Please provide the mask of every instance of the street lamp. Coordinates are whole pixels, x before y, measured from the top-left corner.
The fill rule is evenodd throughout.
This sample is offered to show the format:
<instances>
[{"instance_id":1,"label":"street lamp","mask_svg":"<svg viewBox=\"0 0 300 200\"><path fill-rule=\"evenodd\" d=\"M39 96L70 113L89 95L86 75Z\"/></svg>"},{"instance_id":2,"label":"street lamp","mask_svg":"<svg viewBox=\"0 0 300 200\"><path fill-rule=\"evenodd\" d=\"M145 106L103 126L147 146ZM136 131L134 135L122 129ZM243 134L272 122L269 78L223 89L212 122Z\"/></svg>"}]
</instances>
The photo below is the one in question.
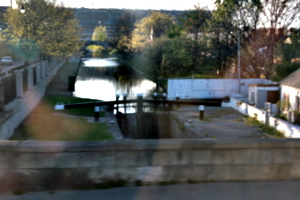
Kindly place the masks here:
<instances>
[{"instance_id":1,"label":"street lamp","mask_svg":"<svg viewBox=\"0 0 300 200\"><path fill-rule=\"evenodd\" d=\"M25 31L26 45L25 60L24 64L25 66L29 65L28 58L28 43L27 30L27 26L26 15L23 13L25 13L26 10L25 9L23 4L20 9L20 11L23 15L24 14L24 20L25 24L24 28L25 26Z\"/></svg>"}]
</instances>

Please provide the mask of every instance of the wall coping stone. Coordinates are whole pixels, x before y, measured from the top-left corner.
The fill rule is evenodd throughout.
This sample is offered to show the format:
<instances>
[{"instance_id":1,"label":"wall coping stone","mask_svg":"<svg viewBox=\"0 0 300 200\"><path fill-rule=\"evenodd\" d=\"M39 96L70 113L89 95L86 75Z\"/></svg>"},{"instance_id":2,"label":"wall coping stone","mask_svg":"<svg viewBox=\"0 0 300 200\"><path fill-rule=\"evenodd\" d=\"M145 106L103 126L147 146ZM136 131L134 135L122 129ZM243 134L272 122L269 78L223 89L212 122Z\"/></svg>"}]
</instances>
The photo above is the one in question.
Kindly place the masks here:
<instances>
[{"instance_id":1,"label":"wall coping stone","mask_svg":"<svg viewBox=\"0 0 300 200\"><path fill-rule=\"evenodd\" d=\"M164 139L160 140L136 140L102 141L81 141L77 142L59 141L0 141L0 152L7 152L11 151L24 152L43 152L47 153L64 152L87 152L110 151L126 151L149 150L179 150L186 149L184 150L193 149L245 149L268 148L300 148L300 139Z\"/></svg>"}]
</instances>

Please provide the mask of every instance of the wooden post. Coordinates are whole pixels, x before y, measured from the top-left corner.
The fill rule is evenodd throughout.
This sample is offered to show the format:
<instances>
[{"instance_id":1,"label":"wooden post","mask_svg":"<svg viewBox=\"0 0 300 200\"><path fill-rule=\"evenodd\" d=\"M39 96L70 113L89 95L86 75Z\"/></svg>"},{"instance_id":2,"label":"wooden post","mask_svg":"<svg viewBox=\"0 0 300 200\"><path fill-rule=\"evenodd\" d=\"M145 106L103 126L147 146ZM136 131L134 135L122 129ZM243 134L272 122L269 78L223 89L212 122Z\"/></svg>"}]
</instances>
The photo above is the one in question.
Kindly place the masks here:
<instances>
[{"instance_id":1,"label":"wooden post","mask_svg":"<svg viewBox=\"0 0 300 200\"><path fill-rule=\"evenodd\" d=\"M138 94L137 99L137 113L140 114L142 113L143 103L143 95L142 94Z\"/></svg>"},{"instance_id":2,"label":"wooden post","mask_svg":"<svg viewBox=\"0 0 300 200\"><path fill-rule=\"evenodd\" d=\"M100 112L99 114L100 110L100 107L98 106L97 105L94 109L94 118L95 122L99 122Z\"/></svg>"},{"instance_id":3,"label":"wooden post","mask_svg":"<svg viewBox=\"0 0 300 200\"><path fill-rule=\"evenodd\" d=\"M199 119L202 120L204 119L204 105L200 105L199 108Z\"/></svg>"},{"instance_id":4,"label":"wooden post","mask_svg":"<svg viewBox=\"0 0 300 200\"><path fill-rule=\"evenodd\" d=\"M119 94L116 94L116 113L120 112L119 111L119 105L118 100L119 102L119 96L120 98Z\"/></svg>"},{"instance_id":5,"label":"wooden post","mask_svg":"<svg viewBox=\"0 0 300 200\"><path fill-rule=\"evenodd\" d=\"M123 94L124 104L124 112L126 115L126 109L127 109L126 105L126 101L127 95L126 93Z\"/></svg>"},{"instance_id":6,"label":"wooden post","mask_svg":"<svg viewBox=\"0 0 300 200\"><path fill-rule=\"evenodd\" d=\"M163 93L163 100L164 100L163 105L163 109L164 113L166 109L165 107L166 103L165 99L166 101L166 95L167 97L166 93Z\"/></svg>"},{"instance_id":7,"label":"wooden post","mask_svg":"<svg viewBox=\"0 0 300 200\"><path fill-rule=\"evenodd\" d=\"M157 92L153 93L153 97L155 101L154 104L154 113L156 113L157 104L156 99L157 101L157 93L155 93Z\"/></svg>"}]
</instances>

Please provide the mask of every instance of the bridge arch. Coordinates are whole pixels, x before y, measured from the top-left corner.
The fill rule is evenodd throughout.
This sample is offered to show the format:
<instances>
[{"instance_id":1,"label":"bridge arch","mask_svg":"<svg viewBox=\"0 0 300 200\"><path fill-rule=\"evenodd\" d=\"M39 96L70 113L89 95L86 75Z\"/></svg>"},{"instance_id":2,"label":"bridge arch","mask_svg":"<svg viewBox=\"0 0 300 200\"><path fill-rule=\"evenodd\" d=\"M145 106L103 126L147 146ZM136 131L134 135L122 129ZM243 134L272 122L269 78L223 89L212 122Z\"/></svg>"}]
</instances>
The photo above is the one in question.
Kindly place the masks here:
<instances>
[{"instance_id":1,"label":"bridge arch","mask_svg":"<svg viewBox=\"0 0 300 200\"><path fill-rule=\"evenodd\" d=\"M95 41L89 40L91 41L85 41L85 43L83 45L80 50L82 51L86 51L88 46L93 45L99 45L105 48L106 49L108 49L110 46L110 48L114 48L114 47L113 43L106 41Z\"/></svg>"}]
</instances>

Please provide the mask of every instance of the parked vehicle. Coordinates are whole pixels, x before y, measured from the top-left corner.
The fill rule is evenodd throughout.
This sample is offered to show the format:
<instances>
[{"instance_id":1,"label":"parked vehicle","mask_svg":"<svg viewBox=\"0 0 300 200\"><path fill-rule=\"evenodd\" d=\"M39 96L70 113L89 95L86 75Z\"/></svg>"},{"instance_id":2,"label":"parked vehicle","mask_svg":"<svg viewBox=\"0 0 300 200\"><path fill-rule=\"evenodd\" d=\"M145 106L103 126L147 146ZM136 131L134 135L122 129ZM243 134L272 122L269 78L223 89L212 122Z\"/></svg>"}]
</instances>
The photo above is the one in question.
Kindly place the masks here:
<instances>
[{"instance_id":1,"label":"parked vehicle","mask_svg":"<svg viewBox=\"0 0 300 200\"><path fill-rule=\"evenodd\" d=\"M2 58L1 61L1 65L12 65L13 62L11 57L10 56L6 56Z\"/></svg>"}]
</instances>

